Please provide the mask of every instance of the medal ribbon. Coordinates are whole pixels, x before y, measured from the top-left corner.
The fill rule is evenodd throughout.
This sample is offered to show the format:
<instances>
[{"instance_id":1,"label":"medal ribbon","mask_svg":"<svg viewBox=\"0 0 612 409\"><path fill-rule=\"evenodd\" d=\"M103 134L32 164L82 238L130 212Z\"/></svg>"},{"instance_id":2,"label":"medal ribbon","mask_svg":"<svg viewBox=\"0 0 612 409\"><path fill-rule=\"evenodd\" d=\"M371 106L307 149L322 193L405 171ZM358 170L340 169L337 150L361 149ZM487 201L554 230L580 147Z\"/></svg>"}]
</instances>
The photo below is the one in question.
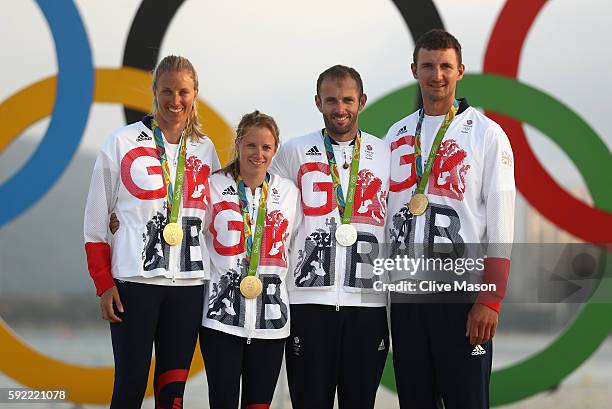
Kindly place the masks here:
<instances>
[{"instance_id":1,"label":"medal ribbon","mask_svg":"<svg viewBox=\"0 0 612 409\"><path fill-rule=\"evenodd\" d=\"M420 109L418 122L416 127L414 144L415 148L415 165L418 184L414 194L420 194L424 193L428 178L434 163L436 155L442 140L447 130L454 118L459 108L459 102L455 99L453 104L446 115L442 124L437 133L428 156L427 162L424 171L422 166L421 147L421 130L424 119L425 113L423 108Z\"/></svg>"},{"instance_id":2,"label":"medal ribbon","mask_svg":"<svg viewBox=\"0 0 612 409\"><path fill-rule=\"evenodd\" d=\"M251 218L249 208L249 204L245 193L246 188L243 179L239 177L238 184L238 193L241 211L242 212L244 229L243 230L246 255L246 260L248 264L248 276L255 276L257 270L261 249L261 241L263 234L265 219L267 211L267 206L268 186L271 175L267 174L262 186L255 228L254 238L252 237L251 224Z\"/></svg>"},{"instance_id":3,"label":"medal ribbon","mask_svg":"<svg viewBox=\"0 0 612 409\"><path fill-rule=\"evenodd\" d=\"M183 190L186 153L186 139L184 136L184 129L181 135L178 163L177 165L174 189L173 187L161 130L158 126L157 122L153 119L152 124L153 132L159 160L161 165L164 183L166 187L167 205L167 209L170 214L168 223L175 223L178 219L178 214L181 204Z\"/></svg>"},{"instance_id":4,"label":"medal ribbon","mask_svg":"<svg viewBox=\"0 0 612 409\"><path fill-rule=\"evenodd\" d=\"M338 168L334 154L330 136L325 129L323 131L323 136L327 158L330 169L334 190L342 224L350 224L353 211L354 197L358 175L360 158L361 131L358 129L353 150L353 159L351 165L350 176L346 200L345 199L340 180Z\"/></svg>"}]
</instances>

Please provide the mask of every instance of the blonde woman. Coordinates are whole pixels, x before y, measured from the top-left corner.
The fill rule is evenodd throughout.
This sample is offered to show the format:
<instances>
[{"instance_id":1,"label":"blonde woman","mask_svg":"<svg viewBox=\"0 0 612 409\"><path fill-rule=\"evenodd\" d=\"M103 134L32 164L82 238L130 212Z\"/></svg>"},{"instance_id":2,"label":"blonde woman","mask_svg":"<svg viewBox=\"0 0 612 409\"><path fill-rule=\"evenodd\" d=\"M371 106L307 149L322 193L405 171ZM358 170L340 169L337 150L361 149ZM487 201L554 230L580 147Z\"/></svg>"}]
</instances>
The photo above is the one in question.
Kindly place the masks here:
<instances>
[{"instance_id":1,"label":"blonde woman","mask_svg":"<svg viewBox=\"0 0 612 409\"><path fill-rule=\"evenodd\" d=\"M211 279L200 332L201 346L206 368L210 408L237 408L240 395L242 408L267 408L272 400L282 361L285 339L289 334L289 304L285 279L290 241L302 218L300 193L291 181L266 172L279 146L279 130L273 118L256 111L243 116L237 130L235 159L224 168L211 176L211 212L207 214L206 244L211 256Z\"/></svg>"},{"instance_id":2,"label":"blonde woman","mask_svg":"<svg viewBox=\"0 0 612 409\"><path fill-rule=\"evenodd\" d=\"M156 408L182 408L184 387L196 342L202 309L204 281L209 278L208 260L203 260L201 224L209 210L209 175L220 167L213 143L201 131L196 108L198 89L197 72L185 57L168 56L160 61L153 74L153 113L138 122L119 129L107 140L96 160L85 212L84 229L88 266L99 296L102 318L109 321L115 362L115 377L111 408L140 408L145 393L153 345L156 359L154 388ZM115 213L121 224L111 240L106 239L109 215Z\"/></svg>"}]
</instances>

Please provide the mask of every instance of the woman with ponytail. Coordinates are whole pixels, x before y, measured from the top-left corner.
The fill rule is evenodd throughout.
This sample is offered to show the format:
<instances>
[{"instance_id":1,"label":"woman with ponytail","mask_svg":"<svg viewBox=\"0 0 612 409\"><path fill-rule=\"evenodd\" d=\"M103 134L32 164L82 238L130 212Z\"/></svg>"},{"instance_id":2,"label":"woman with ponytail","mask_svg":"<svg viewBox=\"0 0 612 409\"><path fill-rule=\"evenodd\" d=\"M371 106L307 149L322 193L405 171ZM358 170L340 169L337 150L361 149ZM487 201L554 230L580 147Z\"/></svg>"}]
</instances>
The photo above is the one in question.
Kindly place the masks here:
<instances>
[{"instance_id":1,"label":"woman with ponytail","mask_svg":"<svg viewBox=\"0 0 612 409\"><path fill-rule=\"evenodd\" d=\"M196 343L203 302L204 283L209 277L209 265L202 234L202 223L209 211L209 175L220 167L212 141L201 130L197 112L198 77L195 69L186 57L166 56L153 71L153 114L112 133L96 159L85 213L84 228L88 266L99 296L102 319L109 320L115 364L115 376L111 408L140 408L146 389L153 346L155 350L154 394L157 408L182 408L185 384ZM110 227L113 237L109 241L108 232L109 215L116 215Z\"/></svg>"},{"instance_id":2,"label":"woman with ponytail","mask_svg":"<svg viewBox=\"0 0 612 409\"><path fill-rule=\"evenodd\" d=\"M211 258L211 278L200 332L201 346L208 382L210 408L238 408L239 396L242 408L267 408L271 403L281 367L285 341L289 333L289 304L285 279L288 269L287 256L293 234L301 221L301 198L298 190L292 182L267 171L280 143L278 128L273 118L256 110L243 116L236 133L234 159L225 167L211 176L211 212L207 214L206 244Z\"/></svg>"}]
</instances>

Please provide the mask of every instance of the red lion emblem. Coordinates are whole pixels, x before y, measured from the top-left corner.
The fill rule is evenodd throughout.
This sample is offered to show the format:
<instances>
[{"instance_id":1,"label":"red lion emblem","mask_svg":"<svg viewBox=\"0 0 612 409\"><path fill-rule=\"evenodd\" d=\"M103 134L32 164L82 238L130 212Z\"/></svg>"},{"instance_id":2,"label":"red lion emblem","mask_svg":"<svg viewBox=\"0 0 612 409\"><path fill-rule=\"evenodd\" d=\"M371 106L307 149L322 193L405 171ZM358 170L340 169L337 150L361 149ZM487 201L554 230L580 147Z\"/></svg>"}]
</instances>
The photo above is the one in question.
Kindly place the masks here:
<instances>
[{"instance_id":1,"label":"red lion emblem","mask_svg":"<svg viewBox=\"0 0 612 409\"><path fill-rule=\"evenodd\" d=\"M368 169L363 169L359 171L355 194L352 220L358 223L371 224L371 225L382 226L386 212L386 200L387 192L382 190L382 181L378 178Z\"/></svg>"},{"instance_id":2,"label":"red lion emblem","mask_svg":"<svg viewBox=\"0 0 612 409\"><path fill-rule=\"evenodd\" d=\"M443 141L438 151L428 183L428 193L448 197L462 201L464 196L465 188L465 176L471 166L464 163L467 156L466 152L460 148L456 141L451 139Z\"/></svg>"},{"instance_id":3,"label":"red lion emblem","mask_svg":"<svg viewBox=\"0 0 612 409\"><path fill-rule=\"evenodd\" d=\"M201 160L195 156L191 156L186 160L185 169L184 192L183 199L185 208L197 208L205 210L207 208L210 197L209 185L210 167L207 165L203 164Z\"/></svg>"},{"instance_id":4,"label":"red lion emblem","mask_svg":"<svg viewBox=\"0 0 612 409\"><path fill-rule=\"evenodd\" d=\"M289 236L288 227L288 221L279 210L270 211L266 216L265 227L263 240L263 247L264 251L261 255L260 263L263 265L274 265L286 268L287 264L285 247L285 243Z\"/></svg>"}]
</instances>

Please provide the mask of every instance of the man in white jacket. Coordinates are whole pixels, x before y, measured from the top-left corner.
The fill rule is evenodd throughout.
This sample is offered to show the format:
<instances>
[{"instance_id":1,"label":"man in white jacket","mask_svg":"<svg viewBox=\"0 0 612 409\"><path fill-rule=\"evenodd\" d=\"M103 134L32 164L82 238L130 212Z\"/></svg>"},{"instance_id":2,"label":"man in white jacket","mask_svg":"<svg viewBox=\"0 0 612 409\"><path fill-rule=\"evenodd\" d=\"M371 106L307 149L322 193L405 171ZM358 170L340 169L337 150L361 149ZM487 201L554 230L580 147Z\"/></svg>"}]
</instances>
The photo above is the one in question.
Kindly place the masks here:
<instances>
[{"instance_id":1,"label":"man in white jacket","mask_svg":"<svg viewBox=\"0 0 612 409\"><path fill-rule=\"evenodd\" d=\"M481 409L489 407L489 386L492 358L492 339L495 333L501 301L504 295L509 269L510 246L512 242L515 192L512 151L508 138L500 126L470 106L465 99L455 99L456 83L463 77L464 67L461 61L461 46L454 36L442 30L431 30L417 40L413 57L412 72L420 87L424 107L391 126L386 137L391 153L391 179L387 233L394 255L402 254L422 263L413 272L399 271L391 279L409 284L408 294L391 293L391 322L395 374L401 408L436 408L440 398L447 409ZM430 261L442 261L453 268L438 268ZM489 290L470 292L468 285Z\"/></svg>"},{"instance_id":2,"label":"man in white jacket","mask_svg":"<svg viewBox=\"0 0 612 409\"><path fill-rule=\"evenodd\" d=\"M336 65L323 72L318 78L315 104L323 116L325 127L303 136L289 140L279 149L271 167L271 172L293 180L301 191L304 219L293 243L287 282L290 294L291 333L287 343L286 356L289 386L293 408L333 408L336 388L340 407L355 408L372 408L389 346L385 295L373 292L373 286L378 277L373 274L373 261L379 254L379 245L384 239L384 221L389 180L389 149L383 141L358 129L358 116L367 100L360 75L352 68Z\"/></svg>"}]
</instances>

